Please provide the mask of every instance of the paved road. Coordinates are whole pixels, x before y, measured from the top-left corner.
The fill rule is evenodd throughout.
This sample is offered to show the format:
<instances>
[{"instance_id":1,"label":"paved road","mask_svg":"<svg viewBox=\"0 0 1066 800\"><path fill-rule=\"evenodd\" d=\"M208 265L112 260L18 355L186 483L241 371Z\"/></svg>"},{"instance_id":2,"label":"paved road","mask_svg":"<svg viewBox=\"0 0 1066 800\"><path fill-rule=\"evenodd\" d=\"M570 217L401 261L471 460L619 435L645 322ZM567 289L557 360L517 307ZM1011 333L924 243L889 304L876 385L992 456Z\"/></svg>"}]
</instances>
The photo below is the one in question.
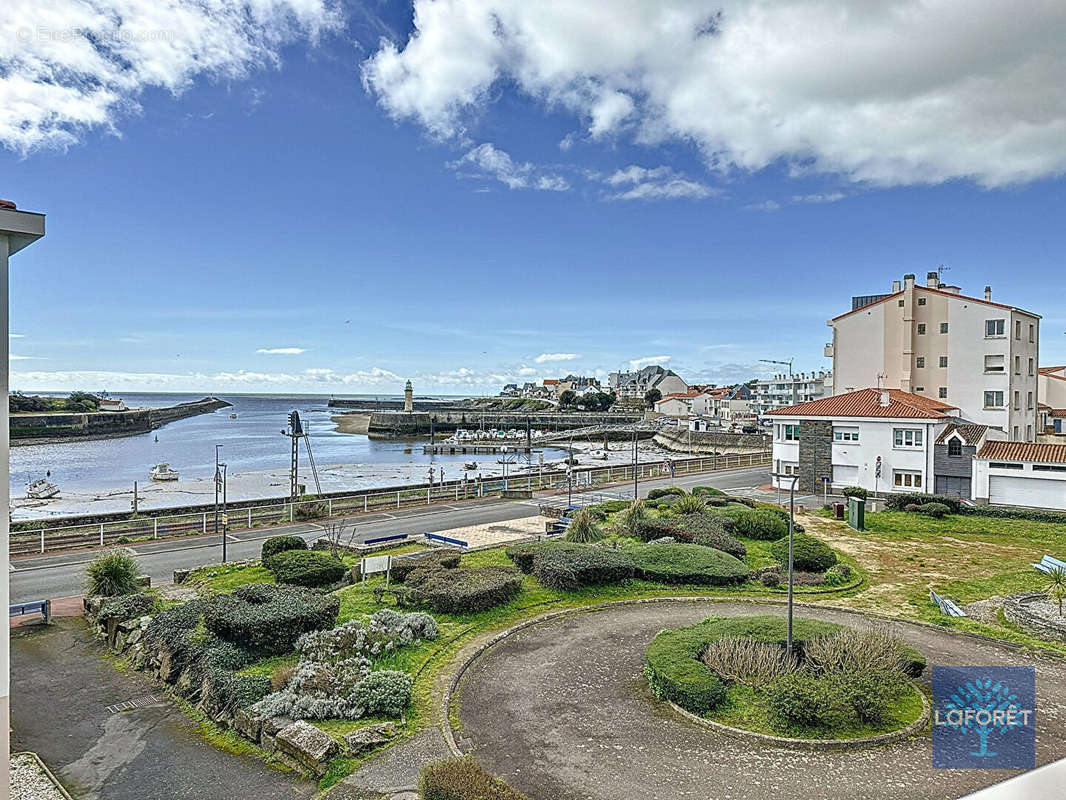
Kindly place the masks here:
<instances>
[{"instance_id":1,"label":"paved road","mask_svg":"<svg viewBox=\"0 0 1066 800\"><path fill-rule=\"evenodd\" d=\"M933 770L928 733L893 745L850 752L805 752L756 745L686 722L653 696L642 673L647 644L660 629L692 624L710 615L733 616L753 613L750 604L689 602L618 606L605 611L564 617L527 628L500 642L473 664L463 681L459 704L464 740L480 763L530 797L557 800L669 800L712 797L718 800L776 800L816 796L868 800L948 800L1010 777L1014 772L1003 770ZM1037 681L1037 765L1045 764L1066 756L1066 664L939 630L893 622L892 630L923 652L931 665L1035 665ZM857 626L867 625L861 616L824 609L801 609L799 614ZM756 613L783 613L783 608L773 607Z\"/></svg>"},{"instance_id":2,"label":"paved road","mask_svg":"<svg viewBox=\"0 0 1066 800\"><path fill-rule=\"evenodd\" d=\"M401 533L437 532L465 526L511 520L537 515L537 501L505 501L487 499L456 504L438 505L373 514L344 520L343 540L347 541L354 525L356 542L380 536ZM79 595L84 592L84 566L95 554L90 549L65 553L13 559L10 585L11 603ZM125 548L137 556L142 571L152 577L153 582L170 581L175 569L191 568L221 561L221 548L219 536L168 540L131 545ZM770 482L766 466L643 482L639 486L641 497L657 486L676 485L683 486L710 485L741 494L754 494L757 486ZM258 557L264 538L280 535L297 535L311 541L322 536L322 527L314 522L229 534L227 556L231 561ZM632 486L607 489L603 493L618 497L632 497Z\"/></svg>"},{"instance_id":3,"label":"paved road","mask_svg":"<svg viewBox=\"0 0 1066 800\"><path fill-rule=\"evenodd\" d=\"M316 786L249 757L231 755L211 745L198 734L195 724L167 700L111 714L106 707L159 692L158 687L139 673L118 671L103 654L102 644L87 633L81 619L63 619L50 626L35 625L11 631L12 692L11 696L12 748L37 752L77 800L232 800L236 798L261 798L265 800L294 800L313 796Z\"/></svg>"}]
</instances>

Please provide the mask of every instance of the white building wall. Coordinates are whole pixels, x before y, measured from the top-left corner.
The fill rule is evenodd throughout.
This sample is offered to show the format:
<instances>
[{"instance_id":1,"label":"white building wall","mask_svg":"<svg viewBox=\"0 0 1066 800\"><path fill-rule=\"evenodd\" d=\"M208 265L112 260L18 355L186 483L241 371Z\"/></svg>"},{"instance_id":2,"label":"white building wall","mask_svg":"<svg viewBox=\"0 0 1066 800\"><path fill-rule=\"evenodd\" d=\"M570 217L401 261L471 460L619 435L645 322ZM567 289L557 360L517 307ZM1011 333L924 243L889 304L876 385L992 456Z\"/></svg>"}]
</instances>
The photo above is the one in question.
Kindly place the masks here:
<instances>
[{"instance_id":1,"label":"white building wall","mask_svg":"<svg viewBox=\"0 0 1066 800\"><path fill-rule=\"evenodd\" d=\"M883 369L883 355L885 347L885 303L881 303L870 308L853 313L834 323L833 346L833 395L878 386L878 375ZM862 347L854 346L852 342L862 342Z\"/></svg>"}]
</instances>

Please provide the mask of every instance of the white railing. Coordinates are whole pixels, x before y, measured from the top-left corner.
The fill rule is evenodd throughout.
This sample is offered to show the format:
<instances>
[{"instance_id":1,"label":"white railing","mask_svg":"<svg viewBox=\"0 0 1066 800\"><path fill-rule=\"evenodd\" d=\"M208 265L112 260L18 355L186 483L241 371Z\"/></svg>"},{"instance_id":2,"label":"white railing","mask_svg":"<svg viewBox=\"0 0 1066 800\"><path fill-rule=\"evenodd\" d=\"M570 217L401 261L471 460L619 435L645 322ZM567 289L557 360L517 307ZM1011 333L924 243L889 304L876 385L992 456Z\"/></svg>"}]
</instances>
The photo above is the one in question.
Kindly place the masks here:
<instances>
[{"instance_id":1,"label":"white railing","mask_svg":"<svg viewBox=\"0 0 1066 800\"><path fill-rule=\"evenodd\" d=\"M557 493L578 493L633 480L634 465L574 468L571 479L561 470L543 470L515 476L453 481L435 485L373 490L355 494L306 499L292 502L286 499L265 501L261 504L230 506L226 514L219 513L217 529L213 510L191 512L181 508L152 510L149 516L130 517L122 514L100 522L58 524L17 523L9 538L9 554L44 553L51 550L133 543L159 539L240 531L303 522L327 522L332 519L417 506L499 496L502 490L553 491ZM671 460L674 476L770 464L770 454L761 452ZM637 465L638 480L659 480L672 475L664 462L646 462Z\"/></svg>"}]
</instances>

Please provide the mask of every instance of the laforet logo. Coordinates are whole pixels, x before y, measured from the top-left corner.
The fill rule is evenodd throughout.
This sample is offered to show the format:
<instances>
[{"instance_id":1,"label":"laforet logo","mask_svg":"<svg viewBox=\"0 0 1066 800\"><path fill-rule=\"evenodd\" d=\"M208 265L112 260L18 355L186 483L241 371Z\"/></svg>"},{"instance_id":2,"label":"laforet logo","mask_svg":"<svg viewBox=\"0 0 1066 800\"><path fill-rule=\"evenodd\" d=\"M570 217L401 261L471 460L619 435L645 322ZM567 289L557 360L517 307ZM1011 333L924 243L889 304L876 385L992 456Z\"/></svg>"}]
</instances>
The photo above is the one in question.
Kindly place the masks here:
<instances>
[{"instance_id":1,"label":"laforet logo","mask_svg":"<svg viewBox=\"0 0 1066 800\"><path fill-rule=\"evenodd\" d=\"M1035 671L1033 667L933 667L933 766L937 768L966 769L1032 769L1035 765Z\"/></svg>"}]
</instances>

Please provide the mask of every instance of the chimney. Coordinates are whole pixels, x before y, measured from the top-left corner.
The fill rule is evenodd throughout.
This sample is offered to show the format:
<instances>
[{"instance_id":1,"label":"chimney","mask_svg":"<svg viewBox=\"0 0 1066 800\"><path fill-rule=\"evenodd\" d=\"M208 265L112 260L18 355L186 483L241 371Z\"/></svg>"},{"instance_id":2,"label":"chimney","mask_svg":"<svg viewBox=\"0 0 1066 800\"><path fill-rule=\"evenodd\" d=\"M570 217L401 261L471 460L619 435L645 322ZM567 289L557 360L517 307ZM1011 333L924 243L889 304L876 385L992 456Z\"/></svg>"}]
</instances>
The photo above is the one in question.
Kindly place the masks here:
<instances>
[{"instance_id":1,"label":"chimney","mask_svg":"<svg viewBox=\"0 0 1066 800\"><path fill-rule=\"evenodd\" d=\"M939 273L935 271L931 271L927 273L927 287L932 288L938 288L940 283L939 278Z\"/></svg>"},{"instance_id":2,"label":"chimney","mask_svg":"<svg viewBox=\"0 0 1066 800\"><path fill-rule=\"evenodd\" d=\"M880 407L888 407L891 402L890 394L888 390L881 390L880 395Z\"/></svg>"},{"instance_id":3,"label":"chimney","mask_svg":"<svg viewBox=\"0 0 1066 800\"><path fill-rule=\"evenodd\" d=\"M903 276L904 288L912 288L915 284L915 276L912 272Z\"/></svg>"},{"instance_id":4,"label":"chimney","mask_svg":"<svg viewBox=\"0 0 1066 800\"><path fill-rule=\"evenodd\" d=\"M894 280L892 286L892 292L895 293L899 292L901 289L901 282L898 280Z\"/></svg>"},{"instance_id":5,"label":"chimney","mask_svg":"<svg viewBox=\"0 0 1066 800\"><path fill-rule=\"evenodd\" d=\"M991 301L992 295L992 291L991 286L987 285L984 289L984 296L986 301Z\"/></svg>"}]
</instances>

